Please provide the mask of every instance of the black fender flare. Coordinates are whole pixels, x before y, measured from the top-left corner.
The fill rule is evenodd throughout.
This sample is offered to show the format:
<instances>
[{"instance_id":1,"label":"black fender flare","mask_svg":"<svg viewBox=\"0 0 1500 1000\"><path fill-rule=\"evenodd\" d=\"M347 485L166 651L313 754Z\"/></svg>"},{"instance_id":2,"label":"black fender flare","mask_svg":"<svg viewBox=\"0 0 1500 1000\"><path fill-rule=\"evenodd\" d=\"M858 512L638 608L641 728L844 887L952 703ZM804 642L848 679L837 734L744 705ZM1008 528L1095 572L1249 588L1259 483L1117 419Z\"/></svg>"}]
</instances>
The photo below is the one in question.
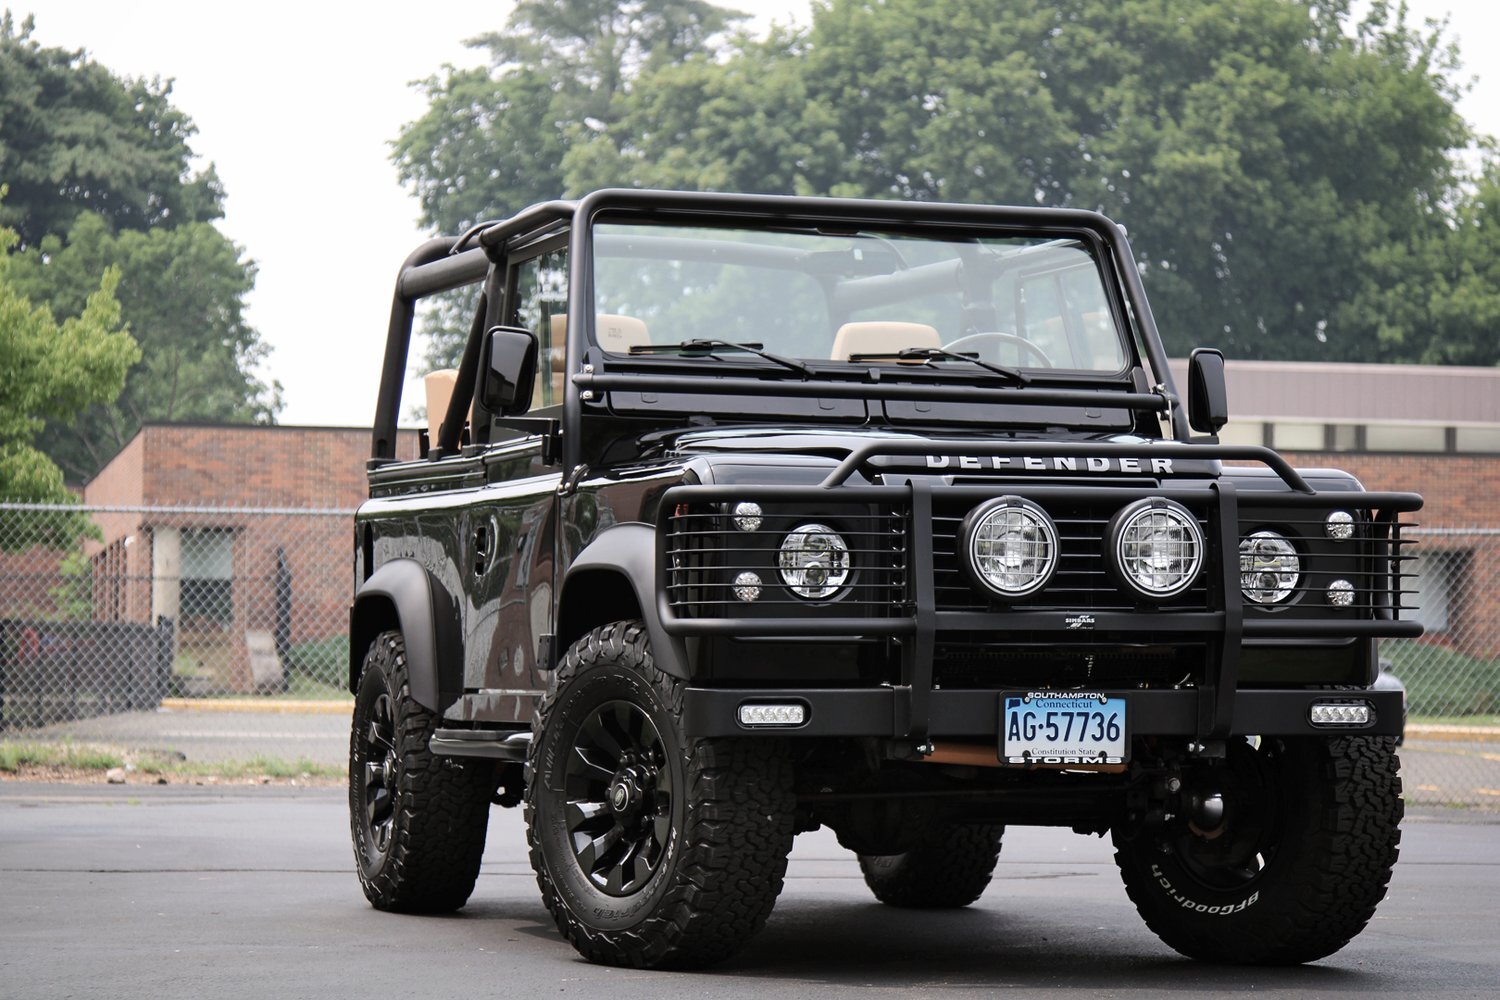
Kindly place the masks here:
<instances>
[{"instance_id":1,"label":"black fender flare","mask_svg":"<svg viewBox=\"0 0 1500 1000\"><path fill-rule=\"evenodd\" d=\"M358 588L350 612L349 684L351 693L356 693L366 648L381 632L398 627L405 643L411 697L420 705L440 714L462 695L462 641L458 609L445 589L434 583L427 569L413 559L393 559L385 563Z\"/></svg>"},{"instance_id":2,"label":"black fender flare","mask_svg":"<svg viewBox=\"0 0 1500 1000\"><path fill-rule=\"evenodd\" d=\"M566 571L560 591L558 609L558 654L585 632L619 618L616 606L600 588L600 580L623 581L633 594L638 611L647 629L655 665L668 674L683 679L689 678L689 658L683 638L669 635L662 627L658 607L656 561L656 528L644 522L620 522L600 532L579 552Z\"/></svg>"}]
</instances>

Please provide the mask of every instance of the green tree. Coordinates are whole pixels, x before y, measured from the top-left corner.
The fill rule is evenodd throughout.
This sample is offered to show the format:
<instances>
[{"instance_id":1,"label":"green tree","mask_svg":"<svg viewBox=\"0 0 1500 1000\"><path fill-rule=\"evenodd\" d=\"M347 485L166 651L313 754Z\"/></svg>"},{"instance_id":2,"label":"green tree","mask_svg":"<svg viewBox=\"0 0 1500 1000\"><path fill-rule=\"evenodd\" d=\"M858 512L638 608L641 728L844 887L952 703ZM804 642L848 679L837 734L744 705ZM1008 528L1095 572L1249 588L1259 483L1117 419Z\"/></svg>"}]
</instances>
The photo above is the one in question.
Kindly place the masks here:
<instances>
[{"instance_id":1,"label":"green tree","mask_svg":"<svg viewBox=\"0 0 1500 1000\"><path fill-rule=\"evenodd\" d=\"M16 230L23 247L35 246L44 235L66 233L80 213L90 211L104 215L117 230L209 220L221 216L223 193L212 167L199 174L191 173L189 139L197 131L187 116L170 105L171 82L120 79L79 51L43 47L31 38L33 19L28 16L18 27L9 11L0 14L0 173L10 192L0 210L0 223Z\"/></svg>"},{"instance_id":2,"label":"green tree","mask_svg":"<svg viewBox=\"0 0 1500 1000\"><path fill-rule=\"evenodd\" d=\"M1373 256L1394 245L1413 253L1435 251L1459 187L1454 154L1472 138L1454 108L1456 56L1435 31L1411 28L1401 9L1375 2L1363 22L1352 24L1348 3L1287 0L1060 0L1051 4L971 4L958 0L835 0L816 8L806 35L742 48L727 59L664 68L632 88L616 136L621 156L589 180L623 169L647 183L752 190L1070 206L1102 210L1128 226L1168 348L1181 353L1197 343L1216 342L1235 356L1338 360L1419 360L1436 330L1408 330L1400 351L1370 309L1352 310L1348 304L1378 297Z\"/></svg>"},{"instance_id":3,"label":"green tree","mask_svg":"<svg viewBox=\"0 0 1500 1000\"><path fill-rule=\"evenodd\" d=\"M667 59L618 59L608 33L578 34L543 59L517 43L503 52L514 62L491 81L531 79L568 99L535 117L541 132L508 132L500 150L460 119L452 129L434 120L421 148L464 150L422 177L442 192L424 200L432 223L450 228L491 209L502 215L531 201L609 184L1067 206L1102 210L1127 226L1169 350L1214 342L1239 358L1488 362L1496 357L1491 323L1494 175L1475 191L1458 168L1457 153L1474 138L1456 111L1458 55L1436 28L1409 25L1404 7L1376 0L1357 22L1349 0L1061 0L1046 4L952 0L826 0L814 6L812 25L757 41L741 35L716 48L707 34ZM534 155L526 189L495 164L520 163ZM562 36L527 20L520 37L555 43ZM559 113L561 107L593 109L591 119Z\"/></svg>"},{"instance_id":4,"label":"green tree","mask_svg":"<svg viewBox=\"0 0 1500 1000\"><path fill-rule=\"evenodd\" d=\"M608 142L608 132L619 115L618 103L639 76L708 49L710 39L744 16L698 0L519 0L502 31L474 38L467 44L488 51L488 67L461 69L450 66L418 84L429 102L428 112L402 129L392 152L401 180L419 197L423 223L440 232L458 232L484 219L504 217L528 205L568 194L565 178L569 157L588 157L592 141ZM468 298L448 295L423 320L429 340L428 363L435 368L454 363L467 331Z\"/></svg>"},{"instance_id":5,"label":"green tree","mask_svg":"<svg viewBox=\"0 0 1500 1000\"><path fill-rule=\"evenodd\" d=\"M114 295L120 277L115 269L106 271L77 315L58 321L48 309L31 304L12 279L17 256L11 252L18 240L14 232L0 227L0 370L7 374L0 382L0 500L64 505L76 501L65 486L61 470L33 443L48 419L66 419L88 405L112 399L122 388L127 370L139 357L138 347L120 325L120 307ZM39 533L25 539L4 538L5 545L44 540L71 545L85 524L63 511L55 517L39 517Z\"/></svg>"},{"instance_id":6,"label":"green tree","mask_svg":"<svg viewBox=\"0 0 1500 1000\"><path fill-rule=\"evenodd\" d=\"M80 313L106 273L119 275L118 297L124 321L142 350L121 394L91 399L83 407L47 415L47 429L38 444L75 482L90 477L149 420L271 421L280 406L279 386L262 382L253 372L268 350L244 318L244 299L253 286L256 268L211 223L222 214L223 194L211 166L199 174L191 171L193 123L170 103L171 82L122 79L78 51L42 47L32 39L30 17L18 28L9 13L0 18L0 178L10 181L10 194L0 206L0 219L10 219L20 235L10 274L19 294L50 311L55 321Z\"/></svg>"},{"instance_id":7,"label":"green tree","mask_svg":"<svg viewBox=\"0 0 1500 1000\"><path fill-rule=\"evenodd\" d=\"M144 421L206 420L267 423L280 406L280 384L260 382L253 372L268 350L244 319L244 298L253 286L254 266L242 259L238 248L209 223L197 223L139 231L112 232L103 217L90 213L79 217L65 239L50 235L14 261L15 282L34 301L48 301L55 315L71 315L83 305L80 290L97 284L104 273L119 274L119 304L128 328L140 345L140 362L132 367L118 398L95 400L78 416L51 420L43 447L73 479L91 476L133 437Z\"/></svg>"},{"instance_id":8,"label":"green tree","mask_svg":"<svg viewBox=\"0 0 1500 1000\"><path fill-rule=\"evenodd\" d=\"M1429 364L1500 365L1500 218L1500 163L1491 162L1475 187L1461 194L1451 211L1405 241L1372 248L1362 259L1371 272L1368 285L1340 307L1338 323L1352 327L1370 326L1375 330L1379 353L1373 360L1415 361Z\"/></svg>"}]
</instances>

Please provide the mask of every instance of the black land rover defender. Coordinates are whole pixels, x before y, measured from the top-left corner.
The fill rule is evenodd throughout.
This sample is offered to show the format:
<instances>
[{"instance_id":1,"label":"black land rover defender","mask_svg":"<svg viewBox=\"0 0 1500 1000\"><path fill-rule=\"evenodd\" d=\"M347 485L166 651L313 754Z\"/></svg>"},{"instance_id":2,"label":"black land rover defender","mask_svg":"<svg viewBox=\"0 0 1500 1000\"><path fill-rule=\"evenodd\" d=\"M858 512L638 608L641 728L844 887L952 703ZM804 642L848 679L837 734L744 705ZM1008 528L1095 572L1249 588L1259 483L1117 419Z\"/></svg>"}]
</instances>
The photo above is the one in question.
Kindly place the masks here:
<instances>
[{"instance_id":1,"label":"black land rover defender","mask_svg":"<svg viewBox=\"0 0 1500 1000\"><path fill-rule=\"evenodd\" d=\"M1217 444L1227 411L1222 355L1200 349L1189 362L1186 406L1175 387L1123 230L1099 214L1068 210L606 190L423 244L400 270L387 343L365 502L356 518L350 685L355 697L348 790L359 879L375 907L406 912L460 908L475 887L491 804L524 805L536 879L562 934L592 961L651 967L703 965L731 955L768 919L795 833L828 825L858 860L876 898L902 908L971 904L989 883L1007 824L1047 825L1112 836L1125 888L1150 927L1180 953L1215 962L1298 963L1332 954L1363 928L1386 889L1398 845L1400 692L1374 689L1378 638L1420 634L1399 612L1410 587L1400 516L1421 506L1416 494L1368 492L1341 471L1296 470L1267 448ZM434 430L414 461L396 459L397 423L414 310L421 298L476 285L478 305L460 367L428 401Z\"/></svg>"}]
</instances>

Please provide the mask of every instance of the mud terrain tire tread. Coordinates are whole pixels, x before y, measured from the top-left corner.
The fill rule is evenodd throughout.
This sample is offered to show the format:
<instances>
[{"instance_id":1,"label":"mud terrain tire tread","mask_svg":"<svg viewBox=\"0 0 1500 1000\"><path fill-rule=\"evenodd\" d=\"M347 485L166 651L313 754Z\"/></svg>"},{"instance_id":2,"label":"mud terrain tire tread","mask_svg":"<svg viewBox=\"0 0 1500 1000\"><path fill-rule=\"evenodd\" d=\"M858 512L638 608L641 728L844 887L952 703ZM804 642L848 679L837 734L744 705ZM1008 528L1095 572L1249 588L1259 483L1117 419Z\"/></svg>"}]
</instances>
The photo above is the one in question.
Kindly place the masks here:
<instances>
[{"instance_id":1,"label":"mud terrain tire tread","mask_svg":"<svg viewBox=\"0 0 1500 1000\"><path fill-rule=\"evenodd\" d=\"M528 782L525 812L530 856L544 902L565 938L585 957L595 963L644 968L697 968L719 962L739 950L765 924L782 887L792 840L795 803L789 757L779 740L722 738L687 740L680 737L684 683L656 669L642 622L629 620L600 627L577 641L568 651L556 674L556 682L542 703L528 757ZM580 677L601 669L635 672L644 678L666 709L683 744L686 812L675 868L664 873L672 881L656 905L634 925L625 929L599 928L573 909L555 882L538 829L539 768L549 726L568 705L565 693ZM574 864L573 858L558 858L556 864Z\"/></svg>"},{"instance_id":2,"label":"mud terrain tire tread","mask_svg":"<svg viewBox=\"0 0 1500 1000\"><path fill-rule=\"evenodd\" d=\"M357 699L351 738L349 794L356 867L366 897L376 909L407 913L444 913L464 906L475 886L484 849L493 784L493 767L484 761L460 761L435 755L428 748L439 717L412 700L403 636L391 630L375 638L364 661L359 687L386 681L395 714L397 761L395 815L390 846L381 862L369 871L363 858L365 832L362 827L358 746L362 720Z\"/></svg>"},{"instance_id":3,"label":"mud terrain tire tread","mask_svg":"<svg viewBox=\"0 0 1500 1000\"><path fill-rule=\"evenodd\" d=\"M1000 854L1004 826L944 824L933 828L925 837L922 844L903 854L887 856L859 855L859 863L866 883L880 902L896 907L926 909L960 908L976 902L990 882Z\"/></svg>"},{"instance_id":4,"label":"mud terrain tire tread","mask_svg":"<svg viewBox=\"0 0 1500 1000\"><path fill-rule=\"evenodd\" d=\"M1274 873L1268 870L1255 903L1232 915L1194 913L1164 890L1151 871L1147 846L1116 841L1116 857L1127 892L1151 930L1170 946L1190 958L1227 964L1286 965L1315 961L1338 951L1366 926L1387 888L1398 853L1403 803L1393 738L1348 736L1335 738L1297 737L1302 762L1290 799L1302 801L1301 824L1288 830Z\"/></svg>"}]
</instances>

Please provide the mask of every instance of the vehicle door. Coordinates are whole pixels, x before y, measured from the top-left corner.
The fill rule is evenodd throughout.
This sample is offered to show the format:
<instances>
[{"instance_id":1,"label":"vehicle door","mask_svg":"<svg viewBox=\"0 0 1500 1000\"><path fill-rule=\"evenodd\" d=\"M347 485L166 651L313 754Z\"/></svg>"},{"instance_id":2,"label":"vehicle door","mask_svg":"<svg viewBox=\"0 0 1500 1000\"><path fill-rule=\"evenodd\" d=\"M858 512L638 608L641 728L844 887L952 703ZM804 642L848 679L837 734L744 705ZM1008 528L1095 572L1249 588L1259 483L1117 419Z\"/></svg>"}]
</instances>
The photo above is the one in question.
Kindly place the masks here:
<instances>
[{"instance_id":1,"label":"vehicle door","mask_svg":"<svg viewBox=\"0 0 1500 1000\"><path fill-rule=\"evenodd\" d=\"M503 722L529 722L544 685L537 667L543 662L543 643L552 632L556 498L561 469L545 461L542 437L504 426L503 420L492 427L483 457L486 484L470 514L469 537L472 556L466 613L464 718ZM507 262L507 276L496 322L531 329L539 341L539 365L530 417L561 417L567 270L567 246L561 237L521 252Z\"/></svg>"}]
</instances>

